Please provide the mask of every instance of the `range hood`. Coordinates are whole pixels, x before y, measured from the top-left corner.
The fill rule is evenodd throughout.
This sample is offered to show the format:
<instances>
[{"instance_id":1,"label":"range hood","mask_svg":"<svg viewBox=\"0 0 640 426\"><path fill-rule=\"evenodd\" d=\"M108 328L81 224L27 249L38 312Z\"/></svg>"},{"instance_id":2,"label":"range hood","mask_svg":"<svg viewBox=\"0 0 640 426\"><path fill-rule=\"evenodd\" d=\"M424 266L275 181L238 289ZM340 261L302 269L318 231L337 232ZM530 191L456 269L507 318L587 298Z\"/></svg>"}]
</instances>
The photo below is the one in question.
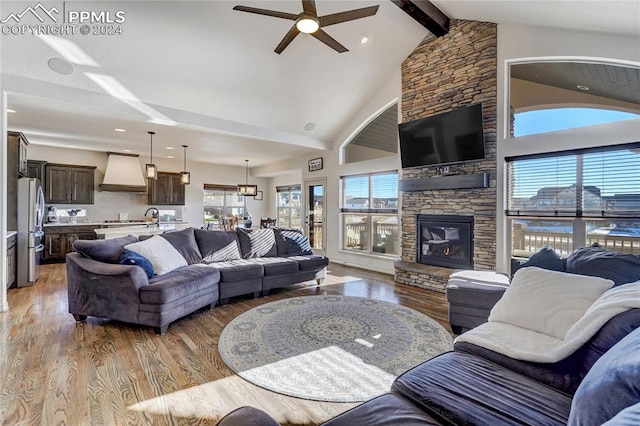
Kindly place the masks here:
<instances>
[{"instance_id":1,"label":"range hood","mask_svg":"<svg viewBox=\"0 0 640 426\"><path fill-rule=\"evenodd\" d=\"M99 185L100 191L123 192L147 192L147 185L142 173L142 170L138 159L139 155L135 154L129 154L114 152L107 152L108 156L108 160L103 183Z\"/></svg>"}]
</instances>

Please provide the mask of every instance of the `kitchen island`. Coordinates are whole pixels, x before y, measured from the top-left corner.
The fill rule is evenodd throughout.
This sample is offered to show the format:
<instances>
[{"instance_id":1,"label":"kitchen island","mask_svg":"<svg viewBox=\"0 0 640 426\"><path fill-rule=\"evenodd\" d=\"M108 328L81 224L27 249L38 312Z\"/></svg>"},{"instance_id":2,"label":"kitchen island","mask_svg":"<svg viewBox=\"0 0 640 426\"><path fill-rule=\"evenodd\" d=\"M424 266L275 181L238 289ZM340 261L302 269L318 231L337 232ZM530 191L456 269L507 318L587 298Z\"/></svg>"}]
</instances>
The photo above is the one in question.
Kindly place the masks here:
<instances>
[{"instance_id":1,"label":"kitchen island","mask_svg":"<svg viewBox=\"0 0 640 426\"><path fill-rule=\"evenodd\" d=\"M122 237L129 235L141 236L142 235L152 235L179 230L189 227L189 224L186 222L162 223L158 224L150 224L114 227L110 228L101 228L93 229L98 239L110 239Z\"/></svg>"}]
</instances>

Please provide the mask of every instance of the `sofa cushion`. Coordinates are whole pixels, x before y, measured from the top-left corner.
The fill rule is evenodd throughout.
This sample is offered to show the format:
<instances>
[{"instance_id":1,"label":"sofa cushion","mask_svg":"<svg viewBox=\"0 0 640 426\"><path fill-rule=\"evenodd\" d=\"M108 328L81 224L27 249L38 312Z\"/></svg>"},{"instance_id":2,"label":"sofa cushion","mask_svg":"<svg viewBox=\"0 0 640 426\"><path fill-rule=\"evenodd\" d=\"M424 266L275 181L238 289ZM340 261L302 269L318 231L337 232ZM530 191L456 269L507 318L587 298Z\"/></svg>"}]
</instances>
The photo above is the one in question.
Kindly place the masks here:
<instances>
[{"instance_id":1,"label":"sofa cushion","mask_svg":"<svg viewBox=\"0 0 640 426\"><path fill-rule=\"evenodd\" d=\"M608 321L590 340L568 357L556 363L538 363L519 360L510 357L470 343L461 342L455 343L454 350L474 354L497 364L568 394L573 395L583 379L596 361L613 346L632 331L640 326L640 309L632 309L617 315Z\"/></svg>"},{"instance_id":2,"label":"sofa cushion","mask_svg":"<svg viewBox=\"0 0 640 426\"><path fill-rule=\"evenodd\" d=\"M184 298L197 293L202 290L210 289L213 293L219 281L219 271L212 269L200 264L195 264L169 272L161 276L156 276L149 280L149 285L143 286L140 290L140 299L142 303L157 305L167 304L174 301Z\"/></svg>"},{"instance_id":3,"label":"sofa cushion","mask_svg":"<svg viewBox=\"0 0 640 426\"><path fill-rule=\"evenodd\" d=\"M232 260L241 258L238 242L238 238L235 231L212 231L195 229L194 233L196 241L202 256L202 262L206 263L217 262Z\"/></svg>"},{"instance_id":4,"label":"sofa cushion","mask_svg":"<svg viewBox=\"0 0 640 426\"><path fill-rule=\"evenodd\" d=\"M629 407L628 407L621 411L614 417L602 425L604 426L619 426L640 425L640 402L639 402Z\"/></svg>"},{"instance_id":5,"label":"sofa cushion","mask_svg":"<svg viewBox=\"0 0 640 426\"><path fill-rule=\"evenodd\" d=\"M357 426L362 425L391 426L419 426L440 425L442 424L431 416L421 407L411 401L396 394L391 393L387 393L372 399L333 418L322 424L322 426Z\"/></svg>"},{"instance_id":6,"label":"sofa cushion","mask_svg":"<svg viewBox=\"0 0 640 426\"><path fill-rule=\"evenodd\" d=\"M617 285L638 281L640 280L640 256L626 253L607 251L596 243L593 246L581 248L571 253L567 259L566 272L583 275L595 276L610 279Z\"/></svg>"},{"instance_id":7,"label":"sofa cushion","mask_svg":"<svg viewBox=\"0 0 640 426\"><path fill-rule=\"evenodd\" d=\"M237 230L242 252L243 258L270 257L277 257L277 247L273 228L263 228L252 230L247 230L240 228Z\"/></svg>"},{"instance_id":8,"label":"sofa cushion","mask_svg":"<svg viewBox=\"0 0 640 426\"><path fill-rule=\"evenodd\" d=\"M319 270L325 267L329 264L329 259L323 256L317 255L303 255L299 256L290 256L286 259L296 260L299 264L299 268L301 271L312 270Z\"/></svg>"},{"instance_id":9,"label":"sofa cushion","mask_svg":"<svg viewBox=\"0 0 640 426\"><path fill-rule=\"evenodd\" d=\"M150 278L154 275L153 266L149 260L143 256L135 252L125 249L121 255L118 263L124 265L133 265L140 266L145 272L148 278Z\"/></svg>"},{"instance_id":10,"label":"sofa cushion","mask_svg":"<svg viewBox=\"0 0 640 426\"><path fill-rule=\"evenodd\" d=\"M504 425L508 424L537 425L566 425L571 403L571 398L546 386L477 356L464 353L448 352L430 360L408 371L397 378L392 386L392 391L403 395L456 425Z\"/></svg>"},{"instance_id":11,"label":"sofa cushion","mask_svg":"<svg viewBox=\"0 0 640 426\"><path fill-rule=\"evenodd\" d=\"M124 246L138 241L137 237L133 235L129 235L127 236L113 239L99 240L76 240L73 244L74 250L83 256L98 261L108 263L117 264L124 250Z\"/></svg>"},{"instance_id":12,"label":"sofa cushion","mask_svg":"<svg viewBox=\"0 0 640 426\"><path fill-rule=\"evenodd\" d=\"M511 284L493 308L489 316L489 322L501 322L561 339L565 337L567 330L583 316L586 311L601 294L613 286L613 281L595 277L588 277L548 270L536 267L527 267L517 271L512 280ZM537 296L532 298L532 293Z\"/></svg>"},{"instance_id":13,"label":"sofa cushion","mask_svg":"<svg viewBox=\"0 0 640 426\"><path fill-rule=\"evenodd\" d=\"M238 260L234 260L223 262L217 262L206 265L206 267L218 269L220 272L220 283L240 281L250 279L261 278L264 274L264 269L262 265L258 264L252 260L244 259L240 259Z\"/></svg>"},{"instance_id":14,"label":"sofa cushion","mask_svg":"<svg viewBox=\"0 0 640 426\"><path fill-rule=\"evenodd\" d=\"M296 273L299 271L299 266L298 262L289 258L269 257L263 257L251 259L251 262L261 265L264 270L264 276L285 275Z\"/></svg>"},{"instance_id":15,"label":"sofa cushion","mask_svg":"<svg viewBox=\"0 0 640 426\"><path fill-rule=\"evenodd\" d=\"M166 239L158 235L154 235L153 237L143 241L126 245L125 249L135 252L149 259L153 266L154 273L157 275L163 275L176 269L187 265L187 261L182 256Z\"/></svg>"},{"instance_id":16,"label":"sofa cushion","mask_svg":"<svg viewBox=\"0 0 640 426\"><path fill-rule=\"evenodd\" d=\"M566 259L561 258L559 254L550 247L547 246L542 248L537 252L527 261L520 267L526 267L535 266L540 268L562 272L566 272Z\"/></svg>"},{"instance_id":17,"label":"sofa cushion","mask_svg":"<svg viewBox=\"0 0 640 426\"><path fill-rule=\"evenodd\" d=\"M169 241L174 248L178 251L187 262L188 264L201 263L202 257L195 238L194 228L190 227L182 230L164 233L159 235Z\"/></svg>"},{"instance_id":18,"label":"sofa cushion","mask_svg":"<svg viewBox=\"0 0 640 426\"><path fill-rule=\"evenodd\" d=\"M288 244L285 239L281 232L281 228L273 228L274 230L274 236L276 241L277 255L278 256L286 256L288 253Z\"/></svg>"},{"instance_id":19,"label":"sofa cushion","mask_svg":"<svg viewBox=\"0 0 640 426\"><path fill-rule=\"evenodd\" d=\"M640 401L640 327L629 334L615 345L596 362L587 374L575 393L569 418L569 426L578 425L584 426L600 425L612 418L622 410Z\"/></svg>"}]
</instances>

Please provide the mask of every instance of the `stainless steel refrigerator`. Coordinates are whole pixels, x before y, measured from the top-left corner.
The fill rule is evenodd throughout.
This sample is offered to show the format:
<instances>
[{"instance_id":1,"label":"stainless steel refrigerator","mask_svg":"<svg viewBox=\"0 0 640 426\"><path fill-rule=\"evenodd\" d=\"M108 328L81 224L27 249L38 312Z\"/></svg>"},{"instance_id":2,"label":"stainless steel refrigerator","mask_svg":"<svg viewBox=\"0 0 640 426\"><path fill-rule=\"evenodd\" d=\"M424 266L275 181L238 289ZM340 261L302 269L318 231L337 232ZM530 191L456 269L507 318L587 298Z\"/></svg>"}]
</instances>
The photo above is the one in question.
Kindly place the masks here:
<instances>
[{"instance_id":1,"label":"stainless steel refrigerator","mask_svg":"<svg viewBox=\"0 0 640 426\"><path fill-rule=\"evenodd\" d=\"M18 203L17 258L17 287L33 286L39 277L39 265L44 246L42 242L44 235L43 229L45 205L44 194L39 180L34 178L20 178L18 182Z\"/></svg>"}]
</instances>

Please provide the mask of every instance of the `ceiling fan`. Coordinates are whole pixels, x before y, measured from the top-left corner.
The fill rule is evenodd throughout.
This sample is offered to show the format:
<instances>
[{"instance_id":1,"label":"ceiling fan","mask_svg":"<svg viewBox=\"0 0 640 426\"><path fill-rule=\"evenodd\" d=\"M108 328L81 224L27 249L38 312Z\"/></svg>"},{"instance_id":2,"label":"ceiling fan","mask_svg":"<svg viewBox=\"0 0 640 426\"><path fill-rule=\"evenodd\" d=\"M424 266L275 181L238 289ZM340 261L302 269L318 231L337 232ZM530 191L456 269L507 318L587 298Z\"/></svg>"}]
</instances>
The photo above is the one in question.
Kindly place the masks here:
<instances>
[{"instance_id":1,"label":"ceiling fan","mask_svg":"<svg viewBox=\"0 0 640 426\"><path fill-rule=\"evenodd\" d=\"M287 47L300 32L308 33L328 46L341 53L349 50L334 39L321 28L374 15L375 15L379 7L378 5L341 12L318 17L316 9L315 0L302 0L303 7L303 11L299 14L242 6L238 5L233 8L235 10L295 21L295 23L275 49L274 51L279 54Z\"/></svg>"}]
</instances>

